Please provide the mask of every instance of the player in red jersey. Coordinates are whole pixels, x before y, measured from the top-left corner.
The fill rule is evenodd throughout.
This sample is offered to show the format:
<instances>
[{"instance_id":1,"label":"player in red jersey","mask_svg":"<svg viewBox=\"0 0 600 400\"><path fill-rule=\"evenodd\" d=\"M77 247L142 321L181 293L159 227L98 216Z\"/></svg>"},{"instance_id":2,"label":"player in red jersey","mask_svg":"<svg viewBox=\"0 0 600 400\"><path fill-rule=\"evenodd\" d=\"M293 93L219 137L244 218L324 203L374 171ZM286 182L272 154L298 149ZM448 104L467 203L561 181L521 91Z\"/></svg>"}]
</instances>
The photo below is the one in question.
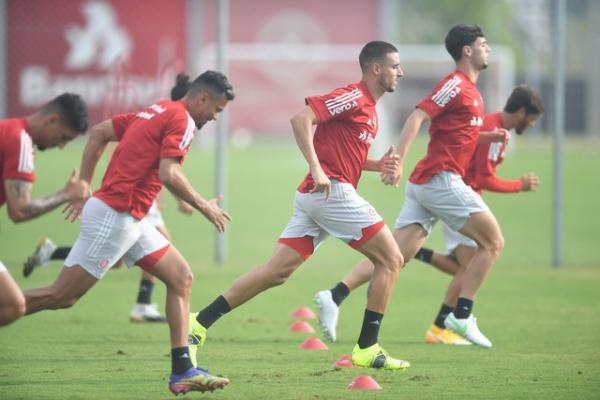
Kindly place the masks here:
<instances>
[{"instance_id":1,"label":"player in red jersey","mask_svg":"<svg viewBox=\"0 0 600 400\"><path fill-rule=\"evenodd\" d=\"M305 98L306 107L293 117L291 123L296 141L311 169L296 191L294 214L279 239L273 254L267 262L238 278L228 290L196 315L191 316L190 352L193 358L198 345L202 345L206 337L206 330L224 314L241 305L263 291L283 283L313 252L328 235L339 238L368 257L375 265L372 283L374 289L368 299L362 331L352 354L353 363L360 366L390 369L405 369L409 363L389 357L378 344L378 330L400 267L403 262L402 255L394 243L392 234L373 207L355 192L362 170L381 171L387 161L394 163L389 151L379 161L366 158L370 145L377 133L379 121L375 107L377 100L387 92L394 91L398 80L402 75L397 48L387 42L370 42L363 47L359 57L363 80L335 90L326 95ZM312 125L317 126L313 135Z\"/></svg>"},{"instance_id":2,"label":"player in red jersey","mask_svg":"<svg viewBox=\"0 0 600 400\"><path fill-rule=\"evenodd\" d=\"M81 223L79 236L67 258L64 267L54 283L46 287L25 291L27 315L43 310L70 307L92 287L122 257L127 264L141 266L165 283L167 288L166 312L170 330L172 369L168 388L175 394L187 392L191 390L205 391L223 387L229 383L228 379L211 375L205 370L193 367L188 354L187 340L190 290L193 283L193 274L188 264L179 251L144 218L156 196L163 186L199 211L222 233L230 216L218 206L218 199L206 200L195 191L182 171L181 165L188 151L196 130L209 121L214 120L234 96L233 90L224 74L208 70L192 82L185 97L179 101L161 101L136 114L120 114L93 127L83 155L81 165L81 178L91 183L96 165L108 142L118 141L99 189L86 201L81 212ZM77 215L83 204L83 200L71 203Z\"/></svg>"},{"instance_id":3,"label":"player in red jersey","mask_svg":"<svg viewBox=\"0 0 600 400\"><path fill-rule=\"evenodd\" d=\"M404 203L397 220L394 236L406 263L411 259L426 240L437 220L441 219L452 228L477 241L479 246L466 272L455 312L449 314L446 323L467 339L485 347L490 347L491 343L479 330L471 314L473 300L503 246L503 238L495 218L482 200L462 179L480 136L480 127L483 121L483 101L476 85L479 73L487 67L490 49L479 26L456 25L450 30L445 39L446 48L456 63L456 69L445 77L428 96L419 102L402 129L398 151L399 163L395 169L383 174L384 183L398 185L401 178L406 155L422 124L431 120L430 139L426 156L417 164L407 183ZM330 332L335 332L339 305L349 292L369 280L374 267L368 259L359 264L331 290L317 292L316 302L320 306L319 321L329 339L336 339ZM506 130L498 130L487 134L480 139L503 141L507 134Z\"/></svg>"},{"instance_id":4,"label":"player in red jersey","mask_svg":"<svg viewBox=\"0 0 600 400\"><path fill-rule=\"evenodd\" d=\"M159 313L157 304L151 302L153 289L156 277L141 268L141 279L136 301L132 307L129 316L131 322L167 322L167 318ZM50 238L43 238L23 265L23 276L28 277L37 268L47 265L52 260L65 260L71 250L71 246L57 246ZM170 243L171 238L160 211L159 197L157 197L145 217ZM189 76L180 72L177 76L175 86L171 89L170 100L179 100L184 97L189 87ZM176 198L178 211L188 215L193 214L194 209L180 199ZM122 124L112 129L118 128L117 136L121 136L127 127L127 125ZM123 262L119 261L113 268L120 267Z\"/></svg>"},{"instance_id":5,"label":"player in red jersey","mask_svg":"<svg viewBox=\"0 0 600 400\"><path fill-rule=\"evenodd\" d=\"M455 344L465 344L464 339L444 327L444 321L448 314L455 308L463 280L465 270L468 264L475 254L477 247L476 242L443 224L444 233L447 250L447 254L438 253L426 248L421 248L415 258L430 264L444 272L454 275L447 289L443 303L433 323L426 333L425 340L430 343ZM521 178L513 180L502 179L496 176L496 169L504 159L507 142L487 143L478 144L464 178L465 182L481 195L482 191L489 191L503 193L511 193L531 191L535 191L539 184L539 178L533 173L524 174ZM492 131L498 128L505 129L509 131L513 129L519 135L534 124L544 110L543 101L535 91L523 84L514 89L508 99L503 111L484 115L483 131Z\"/></svg>"},{"instance_id":6,"label":"player in red jersey","mask_svg":"<svg viewBox=\"0 0 600 400\"><path fill-rule=\"evenodd\" d=\"M71 199L82 196L89 188L85 182L77 180L77 172L74 171L64 188L45 197L31 198L32 187L35 180L34 165L34 145L40 150L56 147L62 148L70 141L87 130L88 118L86 105L77 94L64 93L50 101L39 110L26 118L0 120L0 177L2 181L0 187L0 207L6 202L10 219L16 223L27 221L49 212ZM20 317L25 313L25 298L4 265L0 261L0 326L9 324Z\"/></svg>"}]
</instances>

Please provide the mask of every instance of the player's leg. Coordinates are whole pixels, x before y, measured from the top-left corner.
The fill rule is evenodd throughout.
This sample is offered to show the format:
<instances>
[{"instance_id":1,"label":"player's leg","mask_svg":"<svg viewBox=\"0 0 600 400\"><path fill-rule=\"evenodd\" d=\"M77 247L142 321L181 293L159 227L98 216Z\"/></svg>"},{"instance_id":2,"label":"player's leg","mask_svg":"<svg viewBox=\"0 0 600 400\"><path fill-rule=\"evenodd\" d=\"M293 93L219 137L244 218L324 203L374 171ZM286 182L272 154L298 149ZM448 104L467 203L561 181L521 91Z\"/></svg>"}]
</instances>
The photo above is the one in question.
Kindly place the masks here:
<instances>
[{"instance_id":1,"label":"player's leg","mask_svg":"<svg viewBox=\"0 0 600 400\"><path fill-rule=\"evenodd\" d=\"M160 314L157 304L152 303L152 294L155 282L155 277L142 269L142 273L136 301L133 305L130 311L130 322L167 322L166 316ZM157 201L155 200L144 219L150 223L163 236L170 242L171 238L170 233L167 229L158 205Z\"/></svg>"},{"instance_id":2,"label":"player's leg","mask_svg":"<svg viewBox=\"0 0 600 400\"><path fill-rule=\"evenodd\" d=\"M196 368L192 363L187 344L187 338L189 326L189 301L193 279L193 274L189 265L177 249L144 218L139 224L140 235L138 239L127 251L122 258L127 265L137 265L165 283L166 287L166 310L170 333L172 367L168 387L174 394L185 393L191 390L200 391L212 390L223 387L229 383L229 379L216 377L209 374L208 371Z\"/></svg>"},{"instance_id":3,"label":"player's leg","mask_svg":"<svg viewBox=\"0 0 600 400\"><path fill-rule=\"evenodd\" d=\"M371 288L369 292L360 333L357 343L352 352L352 361L355 366L379 368L394 370L400 370L409 367L409 362L392 358L379 345L378 335L384 314L392 294L400 270L404 263L402 255L395 242L392 234L385 224L379 232L366 243L357 249L368 258L373 265L373 271L370 281Z\"/></svg>"},{"instance_id":4,"label":"player's leg","mask_svg":"<svg viewBox=\"0 0 600 400\"><path fill-rule=\"evenodd\" d=\"M36 268L46 266L52 260L65 260L72 247L58 247L50 238L43 238L37 245L32 254L23 264L23 276L28 277Z\"/></svg>"},{"instance_id":5,"label":"player's leg","mask_svg":"<svg viewBox=\"0 0 600 400\"><path fill-rule=\"evenodd\" d=\"M440 253L424 247L422 247L417 253L414 258L430 265L441 271L450 275L455 275L460 267L456 259L453 255Z\"/></svg>"},{"instance_id":6,"label":"player's leg","mask_svg":"<svg viewBox=\"0 0 600 400\"><path fill-rule=\"evenodd\" d=\"M0 260L0 326L4 326L10 324L24 315L26 310L25 303L25 299L20 289L2 262Z\"/></svg>"},{"instance_id":7,"label":"player's leg","mask_svg":"<svg viewBox=\"0 0 600 400\"><path fill-rule=\"evenodd\" d=\"M50 310L68 308L74 305L99 279L92 275L80 265L73 265L62 269L55 281L50 285L44 287L26 290L24 294L26 301L26 314L29 315L44 310Z\"/></svg>"}]
</instances>

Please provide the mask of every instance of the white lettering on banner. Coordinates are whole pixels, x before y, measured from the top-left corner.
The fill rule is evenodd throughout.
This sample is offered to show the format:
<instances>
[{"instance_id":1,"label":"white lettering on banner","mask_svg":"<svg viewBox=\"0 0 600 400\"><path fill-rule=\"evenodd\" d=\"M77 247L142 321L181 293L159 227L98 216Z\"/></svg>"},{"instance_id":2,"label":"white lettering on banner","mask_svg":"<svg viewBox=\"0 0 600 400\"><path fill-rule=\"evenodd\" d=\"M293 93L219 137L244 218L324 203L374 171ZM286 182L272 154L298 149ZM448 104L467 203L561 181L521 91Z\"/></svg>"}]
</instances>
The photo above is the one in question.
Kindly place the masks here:
<instances>
[{"instance_id":1,"label":"white lettering on banner","mask_svg":"<svg viewBox=\"0 0 600 400\"><path fill-rule=\"evenodd\" d=\"M461 92L461 88L458 86L462 81L462 79L455 75L452 79L448 80L438 92L434 94L431 98L437 105L441 107L445 107L449 102Z\"/></svg>"},{"instance_id":2,"label":"white lettering on banner","mask_svg":"<svg viewBox=\"0 0 600 400\"><path fill-rule=\"evenodd\" d=\"M83 75L79 74L74 76L59 74L53 76L46 67L31 64L23 69L19 78L19 99L22 105L29 108L39 107L48 101L64 92L72 92L77 93L85 99L89 107L96 107L101 106L116 93L120 93L119 99L125 109L143 106L157 99L163 91L159 78L149 76L131 75L127 77L127 90L119 90L118 83L113 75L109 73L101 75Z\"/></svg>"}]
</instances>

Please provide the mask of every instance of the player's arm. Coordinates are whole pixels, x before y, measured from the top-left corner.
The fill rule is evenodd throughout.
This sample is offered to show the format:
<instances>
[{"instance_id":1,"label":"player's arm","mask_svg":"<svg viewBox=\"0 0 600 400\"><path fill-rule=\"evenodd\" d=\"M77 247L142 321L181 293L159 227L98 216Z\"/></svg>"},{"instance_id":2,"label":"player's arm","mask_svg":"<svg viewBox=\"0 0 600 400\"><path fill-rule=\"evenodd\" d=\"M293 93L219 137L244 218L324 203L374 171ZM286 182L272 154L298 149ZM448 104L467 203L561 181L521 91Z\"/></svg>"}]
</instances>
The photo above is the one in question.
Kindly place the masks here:
<instances>
[{"instance_id":1,"label":"player's arm","mask_svg":"<svg viewBox=\"0 0 600 400\"><path fill-rule=\"evenodd\" d=\"M81 184L78 180L78 172L74 170L66 185L63 189L49 195L37 198L31 198L31 195L33 183L22 179L4 179L4 186L9 217L13 222L18 223L30 220L49 212L68 201L69 199L80 195L85 188L81 189Z\"/></svg>"},{"instance_id":2,"label":"player's arm","mask_svg":"<svg viewBox=\"0 0 600 400\"><path fill-rule=\"evenodd\" d=\"M109 142L115 142L119 140L115 133L112 122L110 119L97 124L92 128L82 156L80 171L81 179L91 184L96 166L106 147Z\"/></svg>"},{"instance_id":3,"label":"player's arm","mask_svg":"<svg viewBox=\"0 0 600 400\"><path fill-rule=\"evenodd\" d=\"M200 194L196 192L183 172L181 166L179 158L161 158L159 165L159 177L170 192L178 198L186 202L204 215L207 219L213 223L219 232L224 232L226 220L231 220L230 215L218 206L219 198L208 200L204 199Z\"/></svg>"},{"instance_id":4,"label":"player's arm","mask_svg":"<svg viewBox=\"0 0 600 400\"><path fill-rule=\"evenodd\" d=\"M485 143L502 142L507 143L510 139L510 132L503 128L498 128L492 131L481 131L479 134L478 143Z\"/></svg>"},{"instance_id":5,"label":"player's arm","mask_svg":"<svg viewBox=\"0 0 600 400\"><path fill-rule=\"evenodd\" d=\"M382 179L385 184L397 186L399 183L402 176L403 166L409 149L424 122L431 120L429 114L420 108L416 108L410 115L406 121L401 132L400 137L399 144L396 152L398 164L394 172L390 174L388 173L382 175Z\"/></svg>"},{"instance_id":6,"label":"player's arm","mask_svg":"<svg viewBox=\"0 0 600 400\"><path fill-rule=\"evenodd\" d=\"M312 126L318 123L317 117L311 106L305 106L303 110L298 113L291 119L291 123L295 139L309 166L310 172L314 181L315 185L311 192L325 192L326 200L329 196L331 183L322 168L320 164L314 147L313 140L314 135Z\"/></svg>"},{"instance_id":7,"label":"player's arm","mask_svg":"<svg viewBox=\"0 0 600 400\"><path fill-rule=\"evenodd\" d=\"M533 173L529 173L518 179L514 180L503 179L494 175L488 176L483 176L478 179L478 185L482 190L503 193L514 193L524 191L536 191L539 185L539 178Z\"/></svg>"},{"instance_id":8,"label":"player's arm","mask_svg":"<svg viewBox=\"0 0 600 400\"><path fill-rule=\"evenodd\" d=\"M398 156L394 152L394 146L390 146L390 147L387 151L379 160L367 159L363 166L363 170L368 171L374 171L382 173L388 172L392 173L398 164Z\"/></svg>"}]
</instances>

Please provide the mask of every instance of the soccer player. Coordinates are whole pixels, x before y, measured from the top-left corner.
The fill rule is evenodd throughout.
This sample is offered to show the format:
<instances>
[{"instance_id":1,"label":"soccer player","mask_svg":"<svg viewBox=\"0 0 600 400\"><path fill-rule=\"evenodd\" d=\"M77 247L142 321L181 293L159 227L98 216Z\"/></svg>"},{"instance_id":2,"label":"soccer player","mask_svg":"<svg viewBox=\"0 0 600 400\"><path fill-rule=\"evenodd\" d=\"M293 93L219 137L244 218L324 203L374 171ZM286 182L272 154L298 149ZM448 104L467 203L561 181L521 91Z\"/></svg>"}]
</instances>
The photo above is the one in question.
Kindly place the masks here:
<instances>
[{"instance_id":1,"label":"soccer player","mask_svg":"<svg viewBox=\"0 0 600 400\"><path fill-rule=\"evenodd\" d=\"M141 279L136 300L131 309L129 316L131 322L167 322L166 317L160 314L156 303L152 303L152 293L154 285L156 279L153 275L142 269L141 272ZM30 255L23 265L23 276L28 277L36 268L48 265L50 260L65 260L71 250L71 246L57 246L50 238L43 238L36 247L32 255ZM159 197L156 198L145 217L170 243L171 241L170 234L165 224L160 211L159 201ZM189 76L185 74L181 73L176 76L176 84L171 90L171 100L179 100L184 97L189 87ZM176 198L178 210L183 213L189 215L193 213L193 209L191 206L180 199ZM123 262L118 262L113 268L120 266Z\"/></svg>"},{"instance_id":2,"label":"soccer player","mask_svg":"<svg viewBox=\"0 0 600 400\"><path fill-rule=\"evenodd\" d=\"M441 254L422 247L414 257L430 264L443 271L454 275L447 289L443 303L433 323L426 333L425 340L429 343L456 344L464 344L462 338L444 327L444 321L448 314L455 308L461 287L466 267L475 254L477 245L474 241L442 224L448 254ZM539 178L533 173L527 173L518 179L510 180L500 178L496 176L496 169L504 159L507 142L487 143L483 142L478 145L469 165L464 179L466 184L473 188L480 196L483 191L510 193L536 191L539 185ZM498 128L515 131L519 136L535 123L544 110L543 102L538 93L523 84L514 88L508 99L503 111L485 115L481 131L492 131Z\"/></svg>"},{"instance_id":3,"label":"soccer player","mask_svg":"<svg viewBox=\"0 0 600 400\"><path fill-rule=\"evenodd\" d=\"M10 219L16 223L30 220L49 212L69 200L82 196L89 188L85 182L78 180L76 171L72 174L64 188L52 194L38 198L31 198L32 185L35 180L34 165L34 145L41 151L55 147L62 148L70 141L87 130L88 116L86 105L77 94L64 93L47 103L38 111L25 118L8 119L0 121L0 207L6 202ZM25 312L25 298L4 265L0 261L0 326L9 324L22 316Z\"/></svg>"},{"instance_id":4,"label":"soccer player","mask_svg":"<svg viewBox=\"0 0 600 400\"><path fill-rule=\"evenodd\" d=\"M396 222L394 237L406 263L410 260L422 246L438 219L442 219L448 226L477 242L478 246L466 270L456 307L445 320L445 326L472 342L484 347L491 347L491 342L481 333L471 312L474 299L504 244L502 234L494 216L482 200L462 179L480 136L480 127L483 122L483 101L476 85L480 73L487 67L490 49L483 33L478 26L469 26L460 24L450 29L445 40L446 49L456 62L456 69L445 77L434 89L432 93L419 102L405 123L401 133L397 154L400 162L392 173L386 172L382 177L387 184L398 185L408 150L423 123L431 120L430 139L426 156L417 164L407 183L404 203ZM370 260L363 260L330 291L318 292L315 300L320 308L320 323L331 340L335 340L335 324L337 320L338 306L351 290L368 281L374 267ZM486 136L486 140L504 140L508 132L500 129Z\"/></svg>"},{"instance_id":5,"label":"soccer player","mask_svg":"<svg viewBox=\"0 0 600 400\"><path fill-rule=\"evenodd\" d=\"M181 165L188 151L196 130L209 121L214 120L234 97L233 89L224 74L207 70L192 82L185 97L179 101L161 101L136 114L120 114L93 127L83 155L81 165L81 178L91 183L96 165L108 142L115 141L119 142L106 170L101 187L86 201L81 212L80 233L57 279L49 286L25 291L27 314L49 309L69 308L100 280L107 271L122 257L128 265L135 264L145 269L167 285L166 312L170 330L172 370L168 386L174 394L185 393L191 390L204 391L223 387L229 383L228 379L211 375L205 370L193 367L188 353L187 340L190 290L193 282L193 274L188 264L179 251L144 218L157 194L164 185L174 194L203 214L222 233L230 216L218 206L218 199L206 200L195 191L182 171ZM77 216L85 199L73 203L71 211Z\"/></svg>"},{"instance_id":6,"label":"soccer player","mask_svg":"<svg viewBox=\"0 0 600 400\"><path fill-rule=\"evenodd\" d=\"M198 346L205 342L207 329L220 317L267 289L284 283L293 272L309 257L326 237L331 235L340 239L369 258L375 266L371 282L373 289L368 299L360 336L352 354L352 363L357 366L399 370L407 368L410 363L389 357L378 343L378 331L400 267L403 263L402 255L394 243L392 234L373 207L355 192L362 170L383 171L386 163L394 163L391 148L379 161L366 158L369 148L377 133L379 123L375 107L377 101L387 92L393 92L402 73L397 49L387 42L374 41L366 44L361 51L359 61L362 72L362 80L334 90L326 95L305 98L306 106L290 120L295 139L309 166L309 172L297 189L293 216L281 235L271 258L264 264L238 278L229 289L196 315L191 315L190 353L193 359ZM317 128L313 135L312 125Z\"/></svg>"}]
</instances>

